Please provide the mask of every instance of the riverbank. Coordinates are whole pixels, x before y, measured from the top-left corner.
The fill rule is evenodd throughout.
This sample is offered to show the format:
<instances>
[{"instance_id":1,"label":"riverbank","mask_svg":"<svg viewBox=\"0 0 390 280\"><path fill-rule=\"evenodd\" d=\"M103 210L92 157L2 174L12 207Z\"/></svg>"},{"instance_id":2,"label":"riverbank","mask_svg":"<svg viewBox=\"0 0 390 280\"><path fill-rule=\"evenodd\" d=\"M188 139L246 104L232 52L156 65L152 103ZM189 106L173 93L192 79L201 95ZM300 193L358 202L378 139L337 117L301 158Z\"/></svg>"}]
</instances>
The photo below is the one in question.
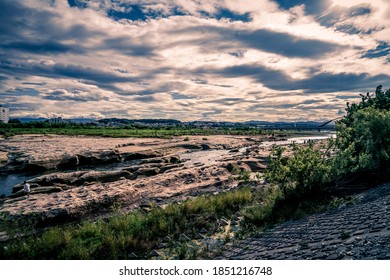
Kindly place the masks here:
<instances>
[{"instance_id":1,"label":"riverbank","mask_svg":"<svg viewBox=\"0 0 390 280\"><path fill-rule=\"evenodd\" d=\"M69 219L77 219L88 213L96 214L110 211L113 204L119 204L127 211L154 202L161 204L168 204L174 201L205 193L213 193L232 188L235 184L231 179L232 166L238 164L241 168L257 172L263 169L267 160L268 148L258 149L260 143L270 139L265 136L250 137L246 136L202 136L176 137L169 139L143 138L108 138L77 136L39 135L18 135L1 142L0 149L8 153L9 162L1 167L0 171L8 176L15 176L21 172L30 172L31 197L27 198L20 191L22 180L12 187L16 193L4 199L0 208L0 213L7 213L8 219L20 219L33 216L43 224ZM37 174L32 177L31 172Z\"/></svg>"}]
</instances>

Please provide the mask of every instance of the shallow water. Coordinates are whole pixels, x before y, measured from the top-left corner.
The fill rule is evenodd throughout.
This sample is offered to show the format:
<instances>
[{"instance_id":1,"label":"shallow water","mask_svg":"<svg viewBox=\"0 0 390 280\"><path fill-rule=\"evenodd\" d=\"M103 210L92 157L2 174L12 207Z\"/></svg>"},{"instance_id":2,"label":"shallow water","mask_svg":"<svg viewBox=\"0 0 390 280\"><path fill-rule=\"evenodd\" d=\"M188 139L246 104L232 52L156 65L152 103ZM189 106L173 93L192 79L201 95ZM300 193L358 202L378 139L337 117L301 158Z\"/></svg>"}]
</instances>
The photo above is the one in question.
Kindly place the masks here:
<instances>
[{"instance_id":1,"label":"shallow water","mask_svg":"<svg viewBox=\"0 0 390 280\"><path fill-rule=\"evenodd\" d=\"M261 146L271 146L276 144L277 145L286 145L295 143L297 144L301 144L306 142L310 140L316 141L317 140L322 140L330 138L335 138L336 136L335 134L331 133L329 134L317 136L312 136L296 137L288 138L287 140L281 141L266 141L261 144Z\"/></svg>"},{"instance_id":2,"label":"shallow water","mask_svg":"<svg viewBox=\"0 0 390 280\"><path fill-rule=\"evenodd\" d=\"M26 174L6 174L4 175L0 175L0 195L4 195L3 194L7 196L11 194L12 192L13 187L19 184L22 184L25 180L29 180L35 177L36 177L36 175Z\"/></svg>"}]
</instances>

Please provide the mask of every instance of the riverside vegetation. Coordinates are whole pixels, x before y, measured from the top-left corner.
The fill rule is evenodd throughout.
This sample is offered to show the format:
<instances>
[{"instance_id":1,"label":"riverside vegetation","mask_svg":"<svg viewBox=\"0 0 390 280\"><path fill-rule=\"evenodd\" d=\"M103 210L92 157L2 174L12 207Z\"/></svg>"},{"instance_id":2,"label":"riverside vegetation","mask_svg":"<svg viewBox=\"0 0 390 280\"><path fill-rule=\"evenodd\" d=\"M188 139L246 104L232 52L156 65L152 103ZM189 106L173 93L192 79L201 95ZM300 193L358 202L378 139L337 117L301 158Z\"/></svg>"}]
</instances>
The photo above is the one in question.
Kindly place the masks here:
<instances>
[{"instance_id":1,"label":"riverside vegetation","mask_svg":"<svg viewBox=\"0 0 390 280\"><path fill-rule=\"evenodd\" d=\"M138 126L130 125L116 128L110 127L98 127L88 124L65 123L59 124L53 124L41 122L21 123L20 122L4 124L0 122L0 130L3 135L7 137L22 134L53 134L74 136L79 135L91 136L112 137L120 138L123 137L138 137L142 138L146 137L163 138L167 138L173 136L200 135L266 135L271 134L274 132L269 130L246 127L238 128L210 128L206 129L183 126L171 127L160 127L152 128L144 126ZM291 131L284 131L284 134L288 135L292 133Z\"/></svg>"},{"instance_id":2,"label":"riverside vegetation","mask_svg":"<svg viewBox=\"0 0 390 280\"><path fill-rule=\"evenodd\" d=\"M241 217L240 231L235 234L239 237L276 223L327 207L335 201L334 197L343 197L347 194L389 179L390 157L390 90L384 91L380 85L373 95L366 94L358 104L347 104L346 116L336 123L337 138L319 144L293 145L288 149L281 147L275 147L270 154L270 162L263 176L266 182L263 188L251 188L251 185L260 184L257 177L254 183L245 171L234 170L233 176L242 181L241 188L216 195L202 196L195 199L169 205L163 208L152 206L149 212L137 211L130 213L118 213L110 218L84 222L80 224L51 228L39 233L24 235L15 230L15 238L0 246L0 258L45 259L109 259L150 258L150 250L161 247L162 243L168 250L167 258L209 258L213 256L208 247L194 243L195 236L200 232L207 236L215 235L218 231L228 243L231 237L228 222L226 228L219 226L236 215Z\"/></svg>"}]
</instances>

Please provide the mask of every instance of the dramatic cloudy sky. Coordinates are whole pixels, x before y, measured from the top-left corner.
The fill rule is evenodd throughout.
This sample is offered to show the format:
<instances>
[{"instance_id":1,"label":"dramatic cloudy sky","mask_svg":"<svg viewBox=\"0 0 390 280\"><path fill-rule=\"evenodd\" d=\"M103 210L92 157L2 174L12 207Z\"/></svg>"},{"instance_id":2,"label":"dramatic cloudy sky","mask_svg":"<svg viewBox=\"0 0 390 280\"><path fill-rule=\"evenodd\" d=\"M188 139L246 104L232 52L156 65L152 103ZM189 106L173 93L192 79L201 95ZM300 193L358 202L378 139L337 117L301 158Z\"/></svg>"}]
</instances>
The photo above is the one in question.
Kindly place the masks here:
<instances>
[{"instance_id":1,"label":"dramatic cloudy sky","mask_svg":"<svg viewBox=\"0 0 390 280\"><path fill-rule=\"evenodd\" d=\"M257 120L324 120L343 115L346 101L353 100L360 93L371 92L381 83L386 89L390 87L390 0L175 0L0 0L0 103L8 104L13 116L32 116L158 118L174 118L182 120L227 120L234 121Z\"/></svg>"}]
</instances>

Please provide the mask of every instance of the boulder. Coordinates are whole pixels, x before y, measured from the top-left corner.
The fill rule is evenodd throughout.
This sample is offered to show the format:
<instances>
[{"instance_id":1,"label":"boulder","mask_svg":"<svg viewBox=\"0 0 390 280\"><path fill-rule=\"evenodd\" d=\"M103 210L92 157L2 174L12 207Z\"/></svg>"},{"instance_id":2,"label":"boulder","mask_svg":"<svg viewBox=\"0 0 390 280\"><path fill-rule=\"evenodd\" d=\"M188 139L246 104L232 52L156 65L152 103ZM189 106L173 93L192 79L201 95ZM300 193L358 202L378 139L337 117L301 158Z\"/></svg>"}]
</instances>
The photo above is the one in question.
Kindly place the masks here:
<instances>
[{"instance_id":1,"label":"boulder","mask_svg":"<svg viewBox=\"0 0 390 280\"><path fill-rule=\"evenodd\" d=\"M234 170L241 171L250 171L250 167L243 162L241 160L240 162L234 163L231 162L224 166L229 172L233 172Z\"/></svg>"},{"instance_id":2,"label":"boulder","mask_svg":"<svg viewBox=\"0 0 390 280\"><path fill-rule=\"evenodd\" d=\"M74 183L78 185L81 185L88 182L101 182L103 183L116 181L123 177L126 178L131 178L131 173L125 170L122 170L118 171L91 171L87 172L78 178Z\"/></svg>"},{"instance_id":3,"label":"boulder","mask_svg":"<svg viewBox=\"0 0 390 280\"><path fill-rule=\"evenodd\" d=\"M172 155L168 157L166 158L168 158L168 162L174 164L179 163L180 161L180 156L178 155Z\"/></svg>"},{"instance_id":4,"label":"boulder","mask_svg":"<svg viewBox=\"0 0 390 280\"><path fill-rule=\"evenodd\" d=\"M160 170L161 173L163 173L168 170L175 169L173 168L178 168L184 166L183 164L169 164L171 165L166 165L161 167Z\"/></svg>"},{"instance_id":5,"label":"boulder","mask_svg":"<svg viewBox=\"0 0 390 280\"><path fill-rule=\"evenodd\" d=\"M267 166L255 159L247 159L249 160L244 160L239 162L248 166L252 172L257 172L265 170L267 167Z\"/></svg>"},{"instance_id":6,"label":"boulder","mask_svg":"<svg viewBox=\"0 0 390 280\"><path fill-rule=\"evenodd\" d=\"M140 161L140 164L157 163L163 163L166 161L162 158L151 158L147 159L144 159Z\"/></svg>"},{"instance_id":7,"label":"boulder","mask_svg":"<svg viewBox=\"0 0 390 280\"><path fill-rule=\"evenodd\" d=\"M121 157L117 151L111 150L108 150L104 151L90 151L83 154L76 155L78 159L78 163L80 166L89 165L93 165L106 164L115 162L119 162L121 161Z\"/></svg>"},{"instance_id":8,"label":"boulder","mask_svg":"<svg viewBox=\"0 0 390 280\"><path fill-rule=\"evenodd\" d=\"M6 152L0 152L0 163L7 163L8 159L8 153Z\"/></svg>"},{"instance_id":9,"label":"boulder","mask_svg":"<svg viewBox=\"0 0 390 280\"><path fill-rule=\"evenodd\" d=\"M64 190L60 187L56 186L57 187L38 187L34 189L31 190L31 194L45 193L46 194L58 192L60 192Z\"/></svg>"},{"instance_id":10,"label":"boulder","mask_svg":"<svg viewBox=\"0 0 390 280\"><path fill-rule=\"evenodd\" d=\"M160 170L157 168L142 168L138 169L136 173L137 175L152 176L159 174Z\"/></svg>"},{"instance_id":11,"label":"boulder","mask_svg":"<svg viewBox=\"0 0 390 280\"><path fill-rule=\"evenodd\" d=\"M36 178L32 180L30 180L30 183L33 183L38 184L42 186L51 186L55 184L60 184L71 185L75 184L76 180L81 176L87 173L87 171L77 171L73 172L63 172L50 174L41 176Z\"/></svg>"},{"instance_id":12,"label":"boulder","mask_svg":"<svg viewBox=\"0 0 390 280\"><path fill-rule=\"evenodd\" d=\"M29 162L25 164L22 169L23 172L34 173L41 173L47 170L48 168L45 162L39 163L40 162L35 162L33 163Z\"/></svg>"},{"instance_id":13,"label":"boulder","mask_svg":"<svg viewBox=\"0 0 390 280\"><path fill-rule=\"evenodd\" d=\"M64 155L62 159L58 165L57 166L58 169L65 169L74 168L78 166L79 164L79 159L77 155L66 155L68 154Z\"/></svg>"},{"instance_id":14,"label":"boulder","mask_svg":"<svg viewBox=\"0 0 390 280\"><path fill-rule=\"evenodd\" d=\"M210 150L211 149L210 145L206 144L201 144L201 149L204 150Z\"/></svg>"},{"instance_id":15,"label":"boulder","mask_svg":"<svg viewBox=\"0 0 390 280\"><path fill-rule=\"evenodd\" d=\"M121 153L120 155L123 160L123 161L136 160L142 159L153 158L161 156L161 154L156 152L150 151L147 151L143 152L137 152L125 153Z\"/></svg>"},{"instance_id":16,"label":"boulder","mask_svg":"<svg viewBox=\"0 0 390 280\"><path fill-rule=\"evenodd\" d=\"M182 144L181 147L185 149L201 149L201 146L196 144Z\"/></svg>"}]
</instances>

